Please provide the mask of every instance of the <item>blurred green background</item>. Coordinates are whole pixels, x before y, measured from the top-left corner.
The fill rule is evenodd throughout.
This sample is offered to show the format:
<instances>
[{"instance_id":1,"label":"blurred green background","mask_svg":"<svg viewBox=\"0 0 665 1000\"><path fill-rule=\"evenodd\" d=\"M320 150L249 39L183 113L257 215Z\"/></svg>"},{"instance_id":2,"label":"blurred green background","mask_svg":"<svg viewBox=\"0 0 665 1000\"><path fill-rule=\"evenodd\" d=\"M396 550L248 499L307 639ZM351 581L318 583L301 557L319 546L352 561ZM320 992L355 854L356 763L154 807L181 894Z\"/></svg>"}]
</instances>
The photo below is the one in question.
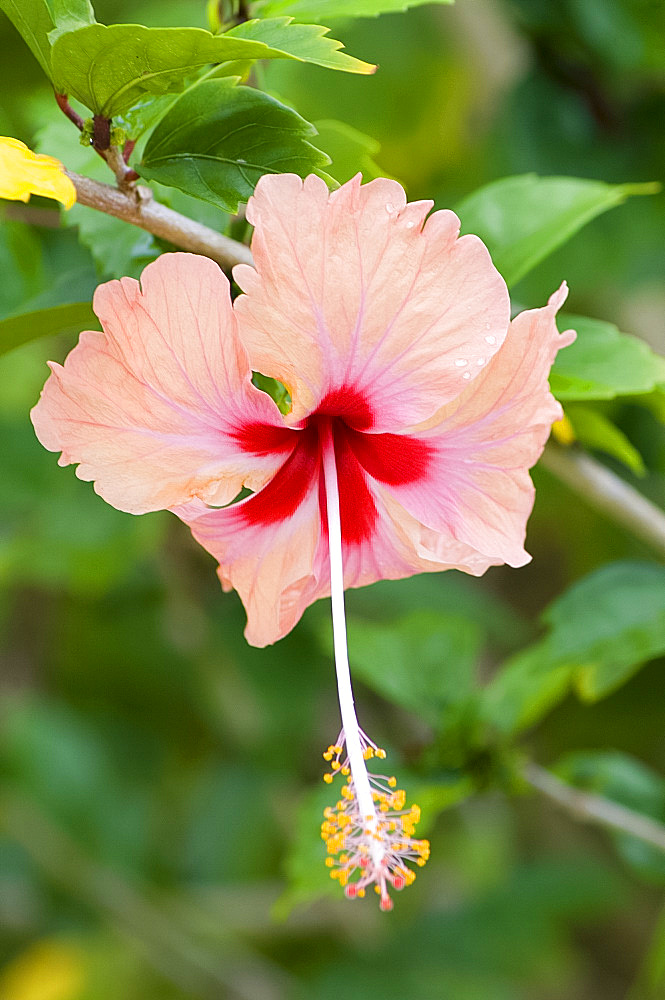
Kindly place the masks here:
<instances>
[{"instance_id":1,"label":"blurred green background","mask_svg":"<svg viewBox=\"0 0 665 1000\"><path fill-rule=\"evenodd\" d=\"M244 615L237 596L221 594L211 560L167 513L134 518L111 509L37 444L28 418L52 359L62 360L75 341L73 334L35 341L0 358L0 523L0 1000L334 1000L625 1000L665 997L664 857L632 840L618 841L562 812L515 780L515 762L523 753L548 766L566 755L570 775L590 767L597 787L665 822L663 660L653 659L597 701L556 690L512 729L478 714L477 695L504 660L543 635L540 613L564 588L616 559L650 564L654 553L586 505L545 470L534 471L538 494L526 542L534 561L522 570L493 569L480 581L450 572L348 593L352 664L361 724L383 746L408 795L423 806L423 833L432 839L432 860L386 916L371 901L347 903L327 878L317 823L330 792L321 784L322 752L339 728L326 604L312 607L292 634L272 649L252 650L243 640ZM410 199L434 198L437 207L453 207L478 186L512 173L567 174L612 182L660 180L665 176L665 15L662 3L645 0L462 0L333 26L351 54L380 64L375 77L354 77L287 62L263 68L267 88L319 126L342 180L346 143L335 158L339 119L365 135L364 172L393 175L405 184ZM593 222L515 286L514 305L540 306L565 277L571 288L569 311L608 320L665 354L664 195L633 199ZM131 228L122 248L93 222L91 235L79 244L74 227L57 229L47 202L41 225L27 226L23 208L6 203L0 233L0 317L56 298L76 281L78 298L87 298L99 279L137 271L158 250L151 237ZM48 150L74 166L83 154L74 129L62 124L37 65L7 20L0 15L3 87L0 93L0 132L33 143L47 126L66 138ZM662 506L665 499L665 432L656 410L627 398L603 408L645 460L646 476L620 472ZM204 2L106 2L95 5L100 21L206 26ZM436 699L425 683L419 695L402 681L415 659L434 680ZM197 211L212 225L220 215L199 204ZM655 642L640 661L662 650Z\"/></svg>"}]
</instances>

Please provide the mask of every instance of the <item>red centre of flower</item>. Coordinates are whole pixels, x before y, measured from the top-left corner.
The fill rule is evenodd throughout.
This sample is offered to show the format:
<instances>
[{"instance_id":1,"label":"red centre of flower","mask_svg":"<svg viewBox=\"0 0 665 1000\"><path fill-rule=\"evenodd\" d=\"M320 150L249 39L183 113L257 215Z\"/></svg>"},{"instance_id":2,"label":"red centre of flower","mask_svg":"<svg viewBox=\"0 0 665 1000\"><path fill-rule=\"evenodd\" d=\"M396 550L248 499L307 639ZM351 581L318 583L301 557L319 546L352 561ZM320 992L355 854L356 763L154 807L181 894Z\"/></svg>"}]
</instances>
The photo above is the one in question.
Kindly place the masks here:
<instances>
[{"instance_id":1,"label":"red centre of flower","mask_svg":"<svg viewBox=\"0 0 665 1000\"><path fill-rule=\"evenodd\" d=\"M285 461L269 483L242 506L243 516L248 524L266 524L277 523L293 515L318 479L319 505L323 528L328 531L322 461L321 430L325 422L331 422L338 478L342 535L345 544L358 544L371 535L377 519L376 505L368 484L368 477L380 483L395 486L416 482L425 476L431 455L431 449L427 442L402 434L369 432L374 420L372 411L361 393L343 387L328 394L313 413L306 418L299 429L275 427L259 424L247 425L238 435L239 444L247 451L255 454L284 453Z\"/></svg>"}]
</instances>

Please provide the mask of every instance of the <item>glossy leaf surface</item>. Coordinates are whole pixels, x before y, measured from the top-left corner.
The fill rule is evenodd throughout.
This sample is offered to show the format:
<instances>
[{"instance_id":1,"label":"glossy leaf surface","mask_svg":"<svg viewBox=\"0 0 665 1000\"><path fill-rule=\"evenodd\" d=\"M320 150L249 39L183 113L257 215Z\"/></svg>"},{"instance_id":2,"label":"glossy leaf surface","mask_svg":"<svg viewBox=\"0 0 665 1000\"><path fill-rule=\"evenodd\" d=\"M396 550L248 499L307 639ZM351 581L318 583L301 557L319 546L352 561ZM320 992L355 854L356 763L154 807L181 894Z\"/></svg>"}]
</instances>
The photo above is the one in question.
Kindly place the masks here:
<instances>
[{"instance_id":1,"label":"glossy leaf surface","mask_svg":"<svg viewBox=\"0 0 665 1000\"><path fill-rule=\"evenodd\" d=\"M610 185L600 181L569 177L541 177L534 174L525 174L499 180L477 190L458 205L456 210L461 219L463 232L479 235L489 248L496 266L510 287L514 285L550 253L569 239L586 224L599 215L620 204L632 195L651 194L659 190L658 184L626 184Z\"/></svg>"},{"instance_id":2,"label":"glossy leaf surface","mask_svg":"<svg viewBox=\"0 0 665 1000\"><path fill-rule=\"evenodd\" d=\"M213 203L231 213L236 212L239 203L249 198L260 176L266 173L295 172L303 177L328 163L328 157L309 142L316 130L295 112L268 95L254 89L234 85L234 79L222 78L204 81L184 94L159 123L149 139L139 168L142 175Z\"/></svg>"}]
</instances>

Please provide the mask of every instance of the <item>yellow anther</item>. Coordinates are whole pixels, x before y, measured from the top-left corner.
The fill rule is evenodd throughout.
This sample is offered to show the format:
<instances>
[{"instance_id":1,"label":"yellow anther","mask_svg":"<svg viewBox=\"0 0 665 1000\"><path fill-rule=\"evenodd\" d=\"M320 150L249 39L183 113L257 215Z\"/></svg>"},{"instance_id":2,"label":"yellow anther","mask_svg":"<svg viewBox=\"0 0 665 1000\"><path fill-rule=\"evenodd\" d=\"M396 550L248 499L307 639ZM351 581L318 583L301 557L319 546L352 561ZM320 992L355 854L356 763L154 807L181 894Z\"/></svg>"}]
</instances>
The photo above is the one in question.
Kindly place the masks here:
<instances>
[{"instance_id":1,"label":"yellow anther","mask_svg":"<svg viewBox=\"0 0 665 1000\"><path fill-rule=\"evenodd\" d=\"M398 790L389 797L389 803L392 808L398 811L403 809L405 804L406 796L404 790Z\"/></svg>"},{"instance_id":2,"label":"yellow anther","mask_svg":"<svg viewBox=\"0 0 665 1000\"><path fill-rule=\"evenodd\" d=\"M342 795L345 799L349 800L353 799L353 792L349 786L347 785L342 787L341 792Z\"/></svg>"},{"instance_id":3,"label":"yellow anther","mask_svg":"<svg viewBox=\"0 0 665 1000\"><path fill-rule=\"evenodd\" d=\"M374 887L375 892L379 895L381 895L381 889L378 884L377 886L376 883Z\"/></svg>"},{"instance_id":4,"label":"yellow anther","mask_svg":"<svg viewBox=\"0 0 665 1000\"><path fill-rule=\"evenodd\" d=\"M334 867L335 863L335 859L332 857L326 857L325 861L325 865L330 868Z\"/></svg>"},{"instance_id":5,"label":"yellow anther","mask_svg":"<svg viewBox=\"0 0 665 1000\"><path fill-rule=\"evenodd\" d=\"M365 761L371 760L374 756L374 751L371 746L367 746L363 752L363 757Z\"/></svg>"},{"instance_id":6,"label":"yellow anther","mask_svg":"<svg viewBox=\"0 0 665 1000\"><path fill-rule=\"evenodd\" d=\"M336 771L340 769L341 765L340 764L337 760L333 760L331 763L331 768Z\"/></svg>"},{"instance_id":7,"label":"yellow anther","mask_svg":"<svg viewBox=\"0 0 665 1000\"><path fill-rule=\"evenodd\" d=\"M359 889L357 893L358 898L363 898L365 895L365 889L363 888L364 889Z\"/></svg>"},{"instance_id":8,"label":"yellow anther","mask_svg":"<svg viewBox=\"0 0 665 1000\"><path fill-rule=\"evenodd\" d=\"M385 759L386 755L386 751L384 749L380 748L377 747L375 751L376 756L380 759Z\"/></svg>"},{"instance_id":9,"label":"yellow anther","mask_svg":"<svg viewBox=\"0 0 665 1000\"><path fill-rule=\"evenodd\" d=\"M388 778L388 784L391 788L395 788L397 783L397 780L395 776L392 776Z\"/></svg>"},{"instance_id":10,"label":"yellow anther","mask_svg":"<svg viewBox=\"0 0 665 1000\"><path fill-rule=\"evenodd\" d=\"M333 756L332 752L328 751L322 753L322 755L324 760L329 761L331 761Z\"/></svg>"},{"instance_id":11,"label":"yellow anther","mask_svg":"<svg viewBox=\"0 0 665 1000\"><path fill-rule=\"evenodd\" d=\"M345 776L347 776L351 774L350 769L348 766L344 766L341 770L341 774Z\"/></svg>"},{"instance_id":12,"label":"yellow anther","mask_svg":"<svg viewBox=\"0 0 665 1000\"><path fill-rule=\"evenodd\" d=\"M323 779L327 784L331 784L333 780L333 776L332 773L328 772L323 775Z\"/></svg>"}]
</instances>

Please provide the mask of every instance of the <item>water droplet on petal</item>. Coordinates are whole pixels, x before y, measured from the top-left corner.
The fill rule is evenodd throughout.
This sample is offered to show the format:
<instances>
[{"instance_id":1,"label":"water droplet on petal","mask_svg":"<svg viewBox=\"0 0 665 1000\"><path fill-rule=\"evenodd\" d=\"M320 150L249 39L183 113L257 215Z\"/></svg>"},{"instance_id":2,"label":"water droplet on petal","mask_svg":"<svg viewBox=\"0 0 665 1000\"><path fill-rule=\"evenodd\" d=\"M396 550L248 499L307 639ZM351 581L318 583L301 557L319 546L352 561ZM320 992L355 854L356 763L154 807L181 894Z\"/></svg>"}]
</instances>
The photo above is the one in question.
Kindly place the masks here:
<instances>
[{"instance_id":1,"label":"water droplet on petal","mask_svg":"<svg viewBox=\"0 0 665 1000\"><path fill-rule=\"evenodd\" d=\"M490 322L487 322L486 324L486 328L488 331L491 327L491 326Z\"/></svg>"},{"instance_id":2,"label":"water droplet on petal","mask_svg":"<svg viewBox=\"0 0 665 1000\"><path fill-rule=\"evenodd\" d=\"M386 212L390 215L394 214L395 210L394 204L390 203L386 203Z\"/></svg>"},{"instance_id":3,"label":"water droplet on petal","mask_svg":"<svg viewBox=\"0 0 665 1000\"><path fill-rule=\"evenodd\" d=\"M406 226L407 229L411 229L414 228L415 224L413 221L407 221Z\"/></svg>"},{"instance_id":4,"label":"water droplet on petal","mask_svg":"<svg viewBox=\"0 0 665 1000\"><path fill-rule=\"evenodd\" d=\"M488 344L493 345L496 343L496 337L492 335L485 336L485 340Z\"/></svg>"},{"instance_id":5,"label":"water droplet on petal","mask_svg":"<svg viewBox=\"0 0 665 1000\"><path fill-rule=\"evenodd\" d=\"M486 359L483 357L479 357L476 362L479 367L480 367L484 366L485 362Z\"/></svg>"},{"instance_id":6,"label":"water droplet on petal","mask_svg":"<svg viewBox=\"0 0 665 1000\"><path fill-rule=\"evenodd\" d=\"M461 358L455 360L455 366L460 368L463 367L467 366L468 362L466 359L461 359Z\"/></svg>"},{"instance_id":7,"label":"water droplet on petal","mask_svg":"<svg viewBox=\"0 0 665 1000\"><path fill-rule=\"evenodd\" d=\"M465 372L462 377L463 377L464 380L468 380L471 378L471 374L469 372Z\"/></svg>"}]
</instances>

